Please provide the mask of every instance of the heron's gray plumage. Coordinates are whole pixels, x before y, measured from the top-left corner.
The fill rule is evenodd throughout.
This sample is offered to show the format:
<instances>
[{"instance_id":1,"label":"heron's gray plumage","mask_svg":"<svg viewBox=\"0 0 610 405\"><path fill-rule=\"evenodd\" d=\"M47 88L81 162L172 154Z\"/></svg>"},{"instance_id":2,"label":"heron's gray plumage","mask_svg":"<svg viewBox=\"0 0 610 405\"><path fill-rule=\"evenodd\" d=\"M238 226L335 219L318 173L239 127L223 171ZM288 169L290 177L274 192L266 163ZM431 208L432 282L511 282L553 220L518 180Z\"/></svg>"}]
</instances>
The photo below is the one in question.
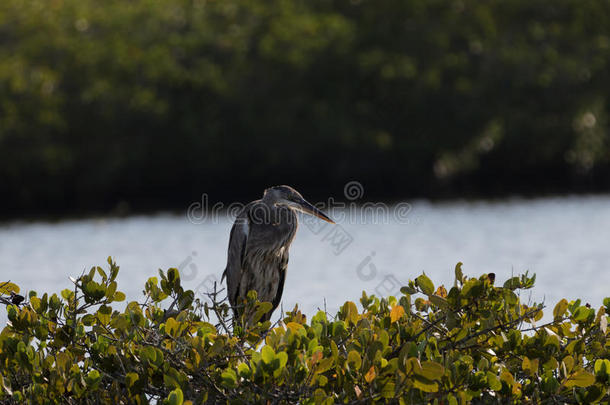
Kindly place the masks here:
<instances>
[{"instance_id":1,"label":"heron's gray plumage","mask_svg":"<svg viewBox=\"0 0 610 405\"><path fill-rule=\"evenodd\" d=\"M305 201L297 191L287 186L278 186L266 190L263 198L247 204L236 219L230 234L227 265L223 275L227 280L228 299L237 315L248 291L255 290L259 300L272 303L272 310L263 316L262 320L268 320L281 301L289 255L289 248L297 229L297 217L294 210L300 210L320 217L328 221L333 222L318 210Z\"/></svg>"}]
</instances>

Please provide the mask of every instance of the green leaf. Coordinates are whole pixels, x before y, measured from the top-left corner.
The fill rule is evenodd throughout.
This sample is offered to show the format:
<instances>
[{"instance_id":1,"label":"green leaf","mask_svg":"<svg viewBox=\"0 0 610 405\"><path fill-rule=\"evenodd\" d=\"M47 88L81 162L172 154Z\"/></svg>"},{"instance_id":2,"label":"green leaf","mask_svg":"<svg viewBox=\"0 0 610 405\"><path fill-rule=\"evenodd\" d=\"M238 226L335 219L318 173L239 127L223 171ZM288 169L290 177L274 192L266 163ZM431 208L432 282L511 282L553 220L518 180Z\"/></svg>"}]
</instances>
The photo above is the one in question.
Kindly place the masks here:
<instances>
[{"instance_id":1,"label":"green leaf","mask_svg":"<svg viewBox=\"0 0 610 405\"><path fill-rule=\"evenodd\" d=\"M595 361L594 370L596 375L605 376L609 376L610 378L610 360L606 359L598 359Z\"/></svg>"},{"instance_id":2,"label":"green leaf","mask_svg":"<svg viewBox=\"0 0 610 405\"><path fill-rule=\"evenodd\" d=\"M276 356L279 360L279 368L282 369L286 366L288 359L288 354L285 352L278 352Z\"/></svg>"},{"instance_id":3,"label":"green leaf","mask_svg":"<svg viewBox=\"0 0 610 405\"><path fill-rule=\"evenodd\" d=\"M532 376L534 376L538 371L539 360L537 359L530 359L526 356L524 356L523 359L522 363L522 367L523 371Z\"/></svg>"},{"instance_id":4,"label":"green leaf","mask_svg":"<svg viewBox=\"0 0 610 405\"><path fill-rule=\"evenodd\" d=\"M180 322L176 321L176 319L172 317L171 317L166 320L165 325L165 333L173 337L178 337L178 333L180 329Z\"/></svg>"},{"instance_id":5,"label":"green leaf","mask_svg":"<svg viewBox=\"0 0 610 405\"><path fill-rule=\"evenodd\" d=\"M194 293L192 290L188 290L181 294L178 302L179 304L179 310L182 311L190 307L190 306L194 300Z\"/></svg>"},{"instance_id":6,"label":"green leaf","mask_svg":"<svg viewBox=\"0 0 610 405\"><path fill-rule=\"evenodd\" d=\"M332 358L325 358L318 362L315 372L317 374L323 373L329 370L332 366L334 362Z\"/></svg>"},{"instance_id":7,"label":"green leaf","mask_svg":"<svg viewBox=\"0 0 610 405\"><path fill-rule=\"evenodd\" d=\"M562 317L568 308L568 301L565 299L563 299L557 303L553 311L553 315L555 319Z\"/></svg>"},{"instance_id":8,"label":"green leaf","mask_svg":"<svg viewBox=\"0 0 610 405\"><path fill-rule=\"evenodd\" d=\"M494 391L499 391L502 389L502 385L500 381L497 376L493 373L488 371L486 374L489 387L491 389Z\"/></svg>"},{"instance_id":9,"label":"green leaf","mask_svg":"<svg viewBox=\"0 0 610 405\"><path fill-rule=\"evenodd\" d=\"M355 350L351 350L348 354L347 359L348 366L353 370L359 370L361 366L362 362L360 354L356 351Z\"/></svg>"},{"instance_id":10,"label":"green leaf","mask_svg":"<svg viewBox=\"0 0 610 405\"><path fill-rule=\"evenodd\" d=\"M88 385L93 385L99 382L101 379L100 373L96 370L94 369L89 372L86 377L85 380L86 381Z\"/></svg>"},{"instance_id":11,"label":"green leaf","mask_svg":"<svg viewBox=\"0 0 610 405\"><path fill-rule=\"evenodd\" d=\"M573 315L573 319L578 322L583 322L587 320L587 319L591 317L592 318L594 317L595 311L592 309L585 306L580 306L574 311Z\"/></svg>"},{"instance_id":12,"label":"green leaf","mask_svg":"<svg viewBox=\"0 0 610 405\"><path fill-rule=\"evenodd\" d=\"M416 285L419 286L423 293L427 295L432 295L434 292L434 285L430 279L424 273L424 274L423 274L416 278Z\"/></svg>"},{"instance_id":13,"label":"green leaf","mask_svg":"<svg viewBox=\"0 0 610 405\"><path fill-rule=\"evenodd\" d=\"M595 376L587 371L581 369L569 376L569 378L565 381L564 386L568 388L576 386L579 387L588 387L595 383Z\"/></svg>"},{"instance_id":14,"label":"green leaf","mask_svg":"<svg viewBox=\"0 0 610 405\"><path fill-rule=\"evenodd\" d=\"M40 313L41 307L41 301L38 297L34 296L30 298L30 306L38 313Z\"/></svg>"},{"instance_id":15,"label":"green leaf","mask_svg":"<svg viewBox=\"0 0 610 405\"><path fill-rule=\"evenodd\" d=\"M463 263L462 262L458 262L455 267L455 275L456 285L459 281L459 283L462 283L464 275L463 277L463 273L462 268Z\"/></svg>"},{"instance_id":16,"label":"green leaf","mask_svg":"<svg viewBox=\"0 0 610 405\"><path fill-rule=\"evenodd\" d=\"M261 353L263 362L267 364L271 364L271 363L276 357L274 350L268 345L267 345L262 348Z\"/></svg>"},{"instance_id":17,"label":"green leaf","mask_svg":"<svg viewBox=\"0 0 610 405\"><path fill-rule=\"evenodd\" d=\"M225 387L229 388L233 388L237 386L237 376L236 372L232 369L226 369L221 375L222 383Z\"/></svg>"},{"instance_id":18,"label":"green leaf","mask_svg":"<svg viewBox=\"0 0 610 405\"><path fill-rule=\"evenodd\" d=\"M503 369L501 373L500 374L500 380L504 382L510 387L514 384L515 380L513 376L507 369Z\"/></svg>"},{"instance_id":19,"label":"green leaf","mask_svg":"<svg viewBox=\"0 0 610 405\"><path fill-rule=\"evenodd\" d=\"M520 278L517 276L516 276L509 279L504 283L503 287L512 290L514 290L520 287L521 285Z\"/></svg>"},{"instance_id":20,"label":"green leaf","mask_svg":"<svg viewBox=\"0 0 610 405\"><path fill-rule=\"evenodd\" d=\"M94 323L96 318L95 316L91 314L88 314L82 317L82 321L85 326L90 326Z\"/></svg>"},{"instance_id":21,"label":"green leaf","mask_svg":"<svg viewBox=\"0 0 610 405\"><path fill-rule=\"evenodd\" d=\"M448 301L444 298L434 294L429 296L429 300L437 307L442 309L447 308L449 307Z\"/></svg>"},{"instance_id":22,"label":"green leaf","mask_svg":"<svg viewBox=\"0 0 610 405\"><path fill-rule=\"evenodd\" d=\"M257 322L274 307L273 306L270 302L259 302L261 303L257 303L257 308L253 318L253 322Z\"/></svg>"},{"instance_id":23,"label":"green leaf","mask_svg":"<svg viewBox=\"0 0 610 405\"><path fill-rule=\"evenodd\" d=\"M391 382L387 382L389 383L385 384L381 391L381 395L383 398L390 399L395 397L396 393L395 383Z\"/></svg>"},{"instance_id":24,"label":"green leaf","mask_svg":"<svg viewBox=\"0 0 610 405\"><path fill-rule=\"evenodd\" d=\"M175 390L171 391L167 399L169 404L170 405L182 405L183 403L183 394L180 388L176 388Z\"/></svg>"},{"instance_id":25,"label":"green leaf","mask_svg":"<svg viewBox=\"0 0 610 405\"><path fill-rule=\"evenodd\" d=\"M96 269L97 271L100 275L104 281L107 280L107 275L103 269L101 267L97 266Z\"/></svg>"},{"instance_id":26,"label":"green leaf","mask_svg":"<svg viewBox=\"0 0 610 405\"><path fill-rule=\"evenodd\" d=\"M440 380L444 374L444 367L439 363L431 361L425 361L421 363L421 370L416 370L415 373L424 377L429 380Z\"/></svg>"},{"instance_id":27,"label":"green leaf","mask_svg":"<svg viewBox=\"0 0 610 405\"><path fill-rule=\"evenodd\" d=\"M113 281L109 283L107 288L106 291L106 297L111 298L112 298L117 288L117 282L115 281Z\"/></svg>"},{"instance_id":28,"label":"green leaf","mask_svg":"<svg viewBox=\"0 0 610 405\"><path fill-rule=\"evenodd\" d=\"M402 294L407 295L411 295L416 293L417 291L416 289L412 288L409 286L402 286L400 290Z\"/></svg>"},{"instance_id":29,"label":"green leaf","mask_svg":"<svg viewBox=\"0 0 610 405\"><path fill-rule=\"evenodd\" d=\"M102 325L107 325L110 321L111 317L112 309L111 307L106 305L101 305L97 312L97 317L99 321Z\"/></svg>"},{"instance_id":30,"label":"green leaf","mask_svg":"<svg viewBox=\"0 0 610 405\"><path fill-rule=\"evenodd\" d=\"M245 378L249 378L251 375L251 371L249 366L248 365L248 364L242 362L238 364L238 372L239 376Z\"/></svg>"},{"instance_id":31,"label":"green leaf","mask_svg":"<svg viewBox=\"0 0 610 405\"><path fill-rule=\"evenodd\" d=\"M106 288L102 285L94 281L89 281L83 286L83 291L85 295L85 299L89 302L94 302L104 297L106 293ZM63 297L63 290L62 295Z\"/></svg>"},{"instance_id":32,"label":"green leaf","mask_svg":"<svg viewBox=\"0 0 610 405\"><path fill-rule=\"evenodd\" d=\"M437 382L428 380L424 377L419 375L415 375L413 379L413 386L423 392L431 393L438 392L439 387Z\"/></svg>"},{"instance_id":33,"label":"green leaf","mask_svg":"<svg viewBox=\"0 0 610 405\"><path fill-rule=\"evenodd\" d=\"M61 291L61 295L64 300L68 302L72 301L72 300L74 296L74 291L70 289L64 289Z\"/></svg>"},{"instance_id":34,"label":"green leaf","mask_svg":"<svg viewBox=\"0 0 610 405\"><path fill-rule=\"evenodd\" d=\"M343 311L342 312L345 318L345 320L352 324L356 324L358 320L359 316L357 307L355 303L351 301L346 301L343 307Z\"/></svg>"},{"instance_id":35,"label":"green leaf","mask_svg":"<svg viewBox=\"0 0 610 405\"><path fill-rule=\"evenodd\" d=\"M126 297L124 293L120 291L116 291L118 292L115 292L113 297L113 301L120 302L124 301Z\"/></svg>"},{"instance_id":36,"label":"green leaf","mask_svg":"<svg viewBox=\"0 0 610 405\"><path fill-rule=\"evenodd\" d=\"M139 376L137 373L133 372L130 372L126 374L125 379L125 383L128 389L129 389L139 380Z\"/></svg>"}]
</instances>

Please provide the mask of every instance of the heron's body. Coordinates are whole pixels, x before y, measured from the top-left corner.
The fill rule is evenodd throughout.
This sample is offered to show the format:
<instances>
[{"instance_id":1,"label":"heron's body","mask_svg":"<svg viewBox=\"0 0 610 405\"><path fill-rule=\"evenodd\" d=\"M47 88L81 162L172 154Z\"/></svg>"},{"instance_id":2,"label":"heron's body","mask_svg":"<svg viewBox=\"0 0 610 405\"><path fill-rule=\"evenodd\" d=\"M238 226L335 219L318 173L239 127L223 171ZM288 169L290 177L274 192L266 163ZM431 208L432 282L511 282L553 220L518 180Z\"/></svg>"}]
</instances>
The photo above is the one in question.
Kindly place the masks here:
<instances>
[{"instance_id":1,"label":"heron's body","mask_svg":"<svg viewBox=\"0 0 610 405\"><path fill-rule=\"evenodd\" d=\"M279 186L267 190L263 198L252 202L245 206L236 219L231 231L228 252L227 266L223 274L227 279L228 298L236 314L239 315L239 310L250 290L256 291L258 300L272 303L272 310L263 316L262 321L267 320L280 303L285 281L289 255L289 248L297 229L297 217L293 209L301 209L296 204L308 204L307 210L311 209L313 214L330 221L327 217L304 200L295 190L287 186Z\"/></svg>"}]
</instances>

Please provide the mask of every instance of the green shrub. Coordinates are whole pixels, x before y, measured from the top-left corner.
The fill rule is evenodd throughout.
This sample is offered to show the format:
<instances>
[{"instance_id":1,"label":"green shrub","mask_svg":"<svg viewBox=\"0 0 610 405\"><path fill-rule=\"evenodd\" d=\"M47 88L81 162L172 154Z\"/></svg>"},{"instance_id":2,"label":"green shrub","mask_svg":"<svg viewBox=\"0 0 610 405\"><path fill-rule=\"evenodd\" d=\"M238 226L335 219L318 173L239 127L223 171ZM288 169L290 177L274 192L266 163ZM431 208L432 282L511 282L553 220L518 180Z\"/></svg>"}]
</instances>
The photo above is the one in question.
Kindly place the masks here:
<instances>
[{"instance_id":1,"label":"green shrub","mask_svg":"<svg viewBox=\"0 0 610 405\"><path fill-rule=\"evenodd\" d=\"M607 328L610 298L599 309L562 299L554 308L551 321L541 324L543 306L522 304L517 293L533 286L535 277L523 276L511 278L501 287L495 286L493 274L472 278L463 276L460 262L455 269L455 285L448 290L443 286L436 287L424 273L402 288L400 297L379 298L362 294L360 311L354 302L346 302L334 317L319 311L310 321L295 307L274 327L268 322L247 328L239 319L233 327L228 304L218 300L216 291L204 302L182 287L177 269L171 269L145 282L145 301L120 304L126 296L116 288L117 265L109 258L109 273L97 267L73 281L73 287L56 295L29 293L28 299L19 303L17 285L6 283L0 286L9 321L0 335L0 400L4 403L162 403L166 404L209 403L423 403L459 404L474 401L482 403L590 403L609 399L610 369ZM249 294L248 309L259 318L270 306L256 301L256 294Z\"/></svg>"}]
</instances>

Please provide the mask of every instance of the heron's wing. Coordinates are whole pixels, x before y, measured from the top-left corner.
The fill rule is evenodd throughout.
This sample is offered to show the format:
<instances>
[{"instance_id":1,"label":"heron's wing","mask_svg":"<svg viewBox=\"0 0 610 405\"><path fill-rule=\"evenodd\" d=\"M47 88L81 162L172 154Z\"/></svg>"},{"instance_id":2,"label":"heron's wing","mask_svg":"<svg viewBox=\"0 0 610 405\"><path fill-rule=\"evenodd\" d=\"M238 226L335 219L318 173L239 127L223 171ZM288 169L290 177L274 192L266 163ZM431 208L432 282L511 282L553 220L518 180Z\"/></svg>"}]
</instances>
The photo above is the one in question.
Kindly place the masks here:
<instances>
[{"instance_id":1,"label":"heron's wing","mask_svg":"<svg viewBox=\"0 0 610 405\"><path fill-rule=\"evenodd\" d=\"M288 249L285 249L282 254L279 269L279 281L276 295L272 302L272 310L268 312L271 317L271 313L279 306L283 292L284 284L286 276L286 271L287 269L289 256Z\"/></svg>"},{"instance_id":2,"label":"heron's wing","mask_svg":"<svg viewBox=\"0 0 610 405\"><path fill-rule=\"evenodd\" d=\"M237 304L237 297L239 290L239 285L242 275L243 259L246 251L246 247L250 226L248 217L246 213L242 213L237 217L231 230L229 244L227 266L223 273L223 279L227 277L227 286L229 302L234 306Z\"/></svg>"}]
</instances>

